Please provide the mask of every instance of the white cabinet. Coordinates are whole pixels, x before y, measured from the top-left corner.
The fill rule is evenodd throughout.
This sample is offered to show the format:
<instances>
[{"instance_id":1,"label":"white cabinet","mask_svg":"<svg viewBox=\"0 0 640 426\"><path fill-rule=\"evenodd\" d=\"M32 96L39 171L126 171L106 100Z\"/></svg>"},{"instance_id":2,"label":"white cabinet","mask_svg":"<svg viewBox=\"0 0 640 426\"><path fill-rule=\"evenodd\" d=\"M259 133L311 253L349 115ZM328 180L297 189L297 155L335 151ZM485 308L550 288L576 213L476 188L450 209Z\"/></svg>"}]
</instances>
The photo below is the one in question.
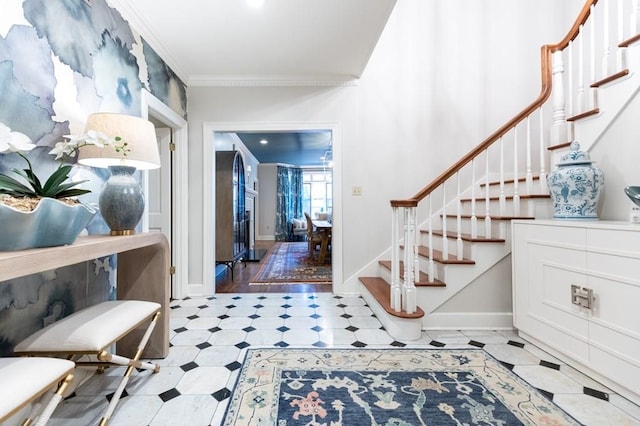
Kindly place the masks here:
<instances>
[{"instance_id":1,"label":"white cabinet","mask_svg":"<svg viewBox=\"0 0 640 426\"><path fill-rule=\"evenodd\" d=\"M614 390L636 402L640 401L640 225L621 222L595 221L537 221L514 221L512 225L513 296L514 324L523 338L530 340L581 370L588 370L589 374Z\"/></svg>"}]
</instances>

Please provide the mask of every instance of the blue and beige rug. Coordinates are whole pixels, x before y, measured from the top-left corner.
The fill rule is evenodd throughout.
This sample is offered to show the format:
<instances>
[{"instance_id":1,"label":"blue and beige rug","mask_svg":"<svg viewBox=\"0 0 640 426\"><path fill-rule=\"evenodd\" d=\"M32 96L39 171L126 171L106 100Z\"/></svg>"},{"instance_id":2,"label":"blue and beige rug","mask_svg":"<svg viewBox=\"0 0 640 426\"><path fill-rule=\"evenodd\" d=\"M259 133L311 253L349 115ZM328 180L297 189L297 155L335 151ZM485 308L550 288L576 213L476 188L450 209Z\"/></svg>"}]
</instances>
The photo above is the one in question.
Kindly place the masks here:
<instances>
[{"instance_id":1,"label":"blue and beige rug","mask_svg":"<svg viewBox=\"0 0 640 426\"><path fill-rule=\"evenodd\" d=\"M263 263L254 278L250 281L250 285L291 284L298 284L302 283L311 284L332 284L332 267L330 261L330 256L328 256L327 263L323 265L317 264L314 259L309 257L308 242L278 242L272 248L265 258L262 261Z\"/></svg>"},{"instance_id":2,"label":"blue and beige rug","mask_svg":"<svg viewBox=\"0 0 640 426\"><path fill-rule=\"evenodd\" d=\"M332 426L378 425L383 426L440 425L578 425L579 423L481 349L287 349L249 349L225 416L224 425L260 425L291 426L295 425Z\"/></svg>"}]
</instances>

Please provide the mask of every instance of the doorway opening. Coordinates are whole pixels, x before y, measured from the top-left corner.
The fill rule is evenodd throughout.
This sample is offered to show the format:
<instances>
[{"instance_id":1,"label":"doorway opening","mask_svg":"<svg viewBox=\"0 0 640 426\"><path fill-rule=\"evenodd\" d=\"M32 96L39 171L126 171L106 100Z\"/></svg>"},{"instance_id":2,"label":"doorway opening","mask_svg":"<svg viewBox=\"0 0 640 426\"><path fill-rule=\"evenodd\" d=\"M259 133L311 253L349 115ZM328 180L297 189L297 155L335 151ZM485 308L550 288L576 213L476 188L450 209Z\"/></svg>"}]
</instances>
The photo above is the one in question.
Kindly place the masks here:
<instances>
[{"instance_id":1,"label":"doorway opening","mask_svg":"<svg viewBox=\"0 0 640 426\"><path fill-rule=\"evenodd\" d=\"M187 191L176 191L176 188L186 187L188 165L187 122L168 106L147 91L143 90L141 116L155 125L161 160L161 169L143 173L142 184L146 195L145 212L143 216L142 226L143 232L154 231L165 233L170 248L171 282L171 298L183 298L190 294L188 282L187 245L188 238L187 215Z\"/></svg>"},{"instance_id":2,"label":"doorway opening","mask_svg":"<svg viewBox=\"0 0 640 426\"><path fill-rule=\"evenodd\" d=\"M334 292L342 279L342 261L341 257L342 233L340 225L341 211L340 203L333 200L340 200L339 183L341 179L339 171L340 143L340 126L336 123L273 124L257 123L205 123L203 136L204 168L204 235L208 236L212 235L214 239L204 238L204 259L215 259L214 247L215 235L215 150L236 149L243 154L247 178L247 199L252 198L253 213L249 215L249 224L252 228L251 248L270 248L281 241L276 241L275 222L265 219L263 213L270 210L275 218L275 192L271 198L266 196L268 184L257 171L265 166L246 146L239 135L266 133L270 135L281 134L294 134L304 132L316 132L320 129L326 130L330 135L332 140L330 150L334 165L333 169L324 171L331 174L330 196L329 194L333 225L330 256L333 278L332 283L328 285L329 290ZM215 263L204 261L203 266L204 286L211 285L211 294L217 291L215 284ZM269 285L252 286L252 291L264 292L283 291ZM234 278L239 279L245 268L244 264L240 263L234 273ZM293 161L289 160L265 165L285 164L290 166ZM237 136L234 144L229 138L229 133ZM318 167L317 163L315 169L323 170L323 164L321 159ZM326 147L317 157L318 159L326 153ZM293 291L293 285L288 285L286 291ZM310 286L305 291L319 291ZM246 267L258 267L250 264Z\"/></svg>"}]
</instances>

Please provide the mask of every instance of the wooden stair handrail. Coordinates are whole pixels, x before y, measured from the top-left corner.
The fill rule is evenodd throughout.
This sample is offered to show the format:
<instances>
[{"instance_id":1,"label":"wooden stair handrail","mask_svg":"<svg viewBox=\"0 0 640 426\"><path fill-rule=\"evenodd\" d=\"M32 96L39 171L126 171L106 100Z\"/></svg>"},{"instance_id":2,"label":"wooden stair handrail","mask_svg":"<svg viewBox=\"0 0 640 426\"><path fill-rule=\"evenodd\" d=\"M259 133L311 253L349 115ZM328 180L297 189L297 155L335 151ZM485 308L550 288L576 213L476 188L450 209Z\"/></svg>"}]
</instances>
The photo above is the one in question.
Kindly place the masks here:
<instances>
[{"instance_id":1,"label":"wooden stair handrail","mask_svg":"<svg viewBox=\"0 0 640 426\"><path fill-rule=\"evenodd\" d=\"M586 0L577 18L568 33L559 43L543 45L541 49L541 91L535 101L530 104L445 171L419 192L411 198L403 200L390 200L391 206L395 208L404 207L416 207L419 202L440 186L472 160L477 157L490 146L547 101L551 93L552 85L552 53L564 49L578 36L581 26L586 22L590 15L591 7L596 4L599 0Z\"/></svg>"}]
</instances>

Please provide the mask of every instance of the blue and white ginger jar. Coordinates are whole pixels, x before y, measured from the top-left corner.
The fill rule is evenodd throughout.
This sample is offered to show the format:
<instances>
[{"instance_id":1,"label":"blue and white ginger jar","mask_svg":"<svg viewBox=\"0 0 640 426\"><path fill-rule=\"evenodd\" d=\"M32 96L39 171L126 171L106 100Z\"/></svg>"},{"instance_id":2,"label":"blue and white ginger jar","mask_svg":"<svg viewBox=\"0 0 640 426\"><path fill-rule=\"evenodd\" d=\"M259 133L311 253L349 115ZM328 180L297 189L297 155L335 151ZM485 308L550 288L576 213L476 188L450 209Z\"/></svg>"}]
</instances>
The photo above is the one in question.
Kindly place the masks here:
<instances>
[{"instance_id":1,"label":"blue and white ginger jar","mask_svg":"<svg viewBox=\"0 0 640 426\"><path fill-rule=\"evenodd\" d=\"M604 183L604 173L592 164L589 153L580 150L580 144L576 141L572 141L569 152L563 155L555 170L548 176L547 181L553 202L555 211L554 218L561 219L598 219L598 203L602 187Z\"/></svg>"}]
</instances>

